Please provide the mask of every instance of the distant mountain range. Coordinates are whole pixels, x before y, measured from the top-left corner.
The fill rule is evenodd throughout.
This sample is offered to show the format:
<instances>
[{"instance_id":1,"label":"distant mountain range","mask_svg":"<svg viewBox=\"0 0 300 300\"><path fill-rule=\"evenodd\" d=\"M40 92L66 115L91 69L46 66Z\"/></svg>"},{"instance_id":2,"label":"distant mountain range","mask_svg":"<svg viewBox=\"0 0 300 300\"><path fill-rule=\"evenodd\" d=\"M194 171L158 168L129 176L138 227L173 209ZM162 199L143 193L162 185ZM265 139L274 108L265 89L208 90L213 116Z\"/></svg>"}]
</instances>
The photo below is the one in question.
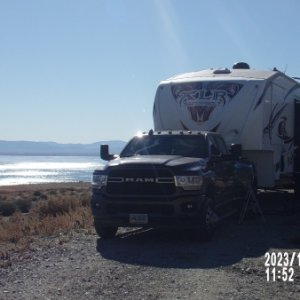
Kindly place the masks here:
<instances>
[{"instance_id":1,"label":"distant mountain range","mask_svg":"<svg viewBox=\"0 0 300 300\"><path fill-rule=\"evenodd\" d=\"M0 141L0 155L62 155L66 155L70 156L74 155L99 156L101 144L108 144L110 148L110 153L118 154L122 149L126 143L126 142L118 140L112 140L110 141L103 141L90 144L64 144L53 142L44 142L22 141Z\"/></svg>"}]
</instances>

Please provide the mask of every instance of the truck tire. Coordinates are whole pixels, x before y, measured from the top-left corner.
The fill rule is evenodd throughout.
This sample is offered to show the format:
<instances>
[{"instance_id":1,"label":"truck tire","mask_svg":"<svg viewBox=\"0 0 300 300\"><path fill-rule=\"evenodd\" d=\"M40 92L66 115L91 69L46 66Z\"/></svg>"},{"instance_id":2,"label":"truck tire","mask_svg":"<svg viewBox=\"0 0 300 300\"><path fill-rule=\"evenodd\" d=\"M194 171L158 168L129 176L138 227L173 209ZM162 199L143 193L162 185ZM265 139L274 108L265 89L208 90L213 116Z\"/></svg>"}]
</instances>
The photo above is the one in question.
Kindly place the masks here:
<instances>
[{"instance_id":1,"label":"truck tire","mask_svg":"<svg viewBox=\"0 0 300 300\"><path fill-rule=\"evenodd\" d=\"M112 238L116 235L118 228L119 227L113 226L104 226L101 224L97 222L94 223L95 229L97 233L100 238Z\"/></svg>"},{"instance_id":2,"label":"truck tire","mask_svg":"<svg viewBox=\"0 0 300 300\"><path fill-rule=\"evenodd\" d=\"M201 216L201 226L199 232L200 236L199 237L201 241L209 241L213 238L215 231L216 227L216 223L214 220L214 213L209 204L205 204L202 209Z\"/></svg>"}]
</instances>

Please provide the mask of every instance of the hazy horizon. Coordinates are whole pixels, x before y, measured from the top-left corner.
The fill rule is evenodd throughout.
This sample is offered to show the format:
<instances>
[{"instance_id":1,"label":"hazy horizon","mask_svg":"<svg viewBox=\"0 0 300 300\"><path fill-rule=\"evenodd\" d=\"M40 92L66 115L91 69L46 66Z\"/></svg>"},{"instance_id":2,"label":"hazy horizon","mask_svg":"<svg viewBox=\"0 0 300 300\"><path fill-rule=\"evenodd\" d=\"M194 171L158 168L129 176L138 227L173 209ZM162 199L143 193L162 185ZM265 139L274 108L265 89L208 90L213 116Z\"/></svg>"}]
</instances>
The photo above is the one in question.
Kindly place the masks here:
<instances>
[{"instance_id":1,"label":"hazy horizon","mask_svg":"<svg viewBox=\"0 0 300 300\"><path fill-rule=\"evenodd\" d=\"M0 155L45 155L49 156L55 155L70 156L75 155L99 156L100 152L100 144L109 144L112 153L119 153L126 143L125 141L115 141L100 141L93 143L88 144L78 143L67 143L45 142L19 141L0 141Z\"/></svg>"}]
</instances>

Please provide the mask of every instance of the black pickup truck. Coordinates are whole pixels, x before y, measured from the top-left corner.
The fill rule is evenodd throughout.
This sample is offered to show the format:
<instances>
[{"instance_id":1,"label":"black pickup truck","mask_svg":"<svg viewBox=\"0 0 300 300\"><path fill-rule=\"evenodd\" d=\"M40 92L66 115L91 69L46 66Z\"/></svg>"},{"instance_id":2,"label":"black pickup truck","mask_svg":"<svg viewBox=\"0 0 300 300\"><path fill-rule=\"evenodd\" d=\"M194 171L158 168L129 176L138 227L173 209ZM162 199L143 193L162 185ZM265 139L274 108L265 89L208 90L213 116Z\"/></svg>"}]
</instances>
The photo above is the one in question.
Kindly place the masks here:
<instances>
[{"instance_id":1,"label":"black pickup truck","mask_svg":"<svg viewBox=\"0 0 300 300\"><path fill-rule=\"evenodd\" d=\"M249 185L255 185L255 174L253 164L241 158L241 145L232 145L229 152L222 137L218 133L194 131L169 131L155 132L151 130L131 139L118 156L109 153L108 145L101 145L101 159L109 161L105 166L94 171L92 182L92 192L91 205L94 218L95 229L100 237L109 238L115 235L119 227L160 227L193 229L203 237L209 239L212 235L217 222L238 212L241 208Z\"/></svg>"}]
</instances>

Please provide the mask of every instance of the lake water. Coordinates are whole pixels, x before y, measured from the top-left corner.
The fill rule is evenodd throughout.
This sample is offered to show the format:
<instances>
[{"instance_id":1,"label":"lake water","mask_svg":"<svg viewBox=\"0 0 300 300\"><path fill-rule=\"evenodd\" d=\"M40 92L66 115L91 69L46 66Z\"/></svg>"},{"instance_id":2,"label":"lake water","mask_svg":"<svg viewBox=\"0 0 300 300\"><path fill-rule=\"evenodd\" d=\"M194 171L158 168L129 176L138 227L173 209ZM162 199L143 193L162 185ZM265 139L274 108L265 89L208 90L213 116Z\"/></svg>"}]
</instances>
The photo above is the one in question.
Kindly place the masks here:
<instances>
[{"instance_id":1,"label":"lake water","mask_svg":"<svg viewBox=\"0 0 300 300\"><path fill-rule=\"evenodd\" d=\"M14 156L0 155L0 186L9 185L41 183L56 182L76 182L81 181L86 182L90 182L91 180L93 170L103 164L103 162L99 157L93 156Z\"/></svg>"}]
</instances>

